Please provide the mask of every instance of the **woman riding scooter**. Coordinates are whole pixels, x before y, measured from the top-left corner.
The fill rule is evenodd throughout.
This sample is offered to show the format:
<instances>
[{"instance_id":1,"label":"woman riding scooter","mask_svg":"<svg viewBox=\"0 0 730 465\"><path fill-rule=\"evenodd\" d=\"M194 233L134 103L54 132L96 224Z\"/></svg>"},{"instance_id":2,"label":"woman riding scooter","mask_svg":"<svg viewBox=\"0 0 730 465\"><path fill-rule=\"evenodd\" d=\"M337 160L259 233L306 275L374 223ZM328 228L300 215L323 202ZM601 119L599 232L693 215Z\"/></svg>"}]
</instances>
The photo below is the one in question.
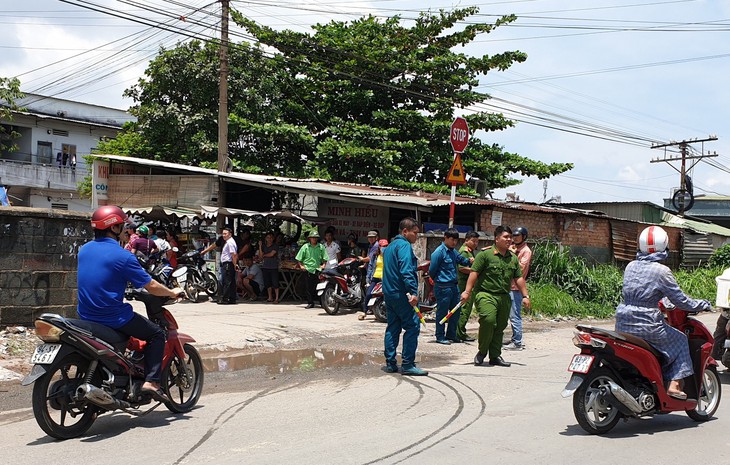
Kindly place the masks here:
<instances>
[{"instance_id":1,"label":"woman riding scooter","mask_svg":"<svg viewBox=\"0 0 730 465\"><path fill-rule=\"evenodd\" d=\"M694 374L687 339L684 334L666 323L657 305L662 298L667 297L674 305L687 311L702 311L710 308L710 302L692 299L682 292L669 268L659 262L667 259L668 235L660 226L650 226L642 231L639 238L639 250L635 260L628 264L624 273L623 286L623 303L618 306L616 313L616 331L626 332L642 338L663 354L662 367L664 378L671 380L666 391L669 396L682 400L688 396L682 391L681 379Z\"/></svg>"}]
</instances>

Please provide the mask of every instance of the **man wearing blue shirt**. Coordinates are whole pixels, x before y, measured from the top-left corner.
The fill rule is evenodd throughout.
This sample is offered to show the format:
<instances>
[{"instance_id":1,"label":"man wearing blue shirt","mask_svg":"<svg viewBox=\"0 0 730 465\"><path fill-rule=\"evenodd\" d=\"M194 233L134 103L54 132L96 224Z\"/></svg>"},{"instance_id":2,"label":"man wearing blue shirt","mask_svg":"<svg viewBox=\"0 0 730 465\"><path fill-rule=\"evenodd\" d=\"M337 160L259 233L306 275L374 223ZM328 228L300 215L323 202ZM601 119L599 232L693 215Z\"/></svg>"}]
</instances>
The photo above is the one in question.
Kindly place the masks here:
<instances>
[{"instance_id":1,"label":"man wearing blue shirt","mask_svg":"<svg viewBox=\"0 0 730 465\"><path fill-rule=\"evenodd\" d=\"M437 301L436 322L436 342L447 345L453 342L462 342L457 336L457 329L460 316L460 311L455 312L447 321L447 325L439 323L447 314L453 308L457 305L460 299L457 278L457 264L468 267L474 259L468 259L459 254L455 249L458 242L459 234L456 229L450 228L444 234L444 240L432 254L429 269L429 275L434 281L434 290Z\"/></svg>"},{"instance_id":2,"label":"man wearing blue shirt","mask_svg":"<svg viewBox=\"0 0 730 465\"><path fill-rule=\"evenodd\" d=\"M418 302L417 294L418 290L417 261L411 245L416 241L419 230L418 223L412 218L405 218L400 222L399 227L400 232L383 252L383 271L382 286L387 312L387 324L384 340L386 365L383 370L388 373L394 373L398 372L396 353L401 333L404 330L403 339L401 375L424 376L429 373L415 366L415 358L420 330L420 324L418 316L413 308Z\"/></svg>"},{"instance_id":3,"label":"man wearing blue shirt","mask_svg":"<svg viewBox=\"0 0 730 465\"><path fill-rule=\"evenodd\" d=\"M78 254L78 304L77 311L81 319L92 321L108 326L128 336L146 341L144 352L145 374L145 381L140 390L148 393L158 401L167 402L167 398L160 386L161 369L165 343L165 335L161 328L141 315L134 312L130 304L123 301L124 292L129 281L136 288L144 287L150 294L164 297L175 298L184 292L179 288L169 289L151 278L138 262L134 255L120 246L118 240L128 216L118 206L105 206L97 209L92 216L91 224L95 235L95 239L81 247Z\"/></svg>"}]
</instances>

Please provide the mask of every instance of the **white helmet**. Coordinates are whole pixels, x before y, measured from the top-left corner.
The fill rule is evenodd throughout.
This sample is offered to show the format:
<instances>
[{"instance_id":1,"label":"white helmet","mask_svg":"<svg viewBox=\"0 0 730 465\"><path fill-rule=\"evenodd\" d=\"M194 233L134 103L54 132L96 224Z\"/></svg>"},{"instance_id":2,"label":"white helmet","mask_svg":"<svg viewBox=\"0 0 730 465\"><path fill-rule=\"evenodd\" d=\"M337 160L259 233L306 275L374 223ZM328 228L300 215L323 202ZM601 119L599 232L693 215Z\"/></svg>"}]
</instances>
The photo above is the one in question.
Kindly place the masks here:
<instances>
[{"instance_id":1,"label":"white helmet","mask_svg":"<svg viewBox=\"0 0 730 465\"><path fill-rule=\"evenodd\" d=\"M669 240L668 236L665 230L658 226L651 226L644 229L639 236L639 248L641 252L646 253L664 252L667 249Z\"/></svg>"}]
</instances>

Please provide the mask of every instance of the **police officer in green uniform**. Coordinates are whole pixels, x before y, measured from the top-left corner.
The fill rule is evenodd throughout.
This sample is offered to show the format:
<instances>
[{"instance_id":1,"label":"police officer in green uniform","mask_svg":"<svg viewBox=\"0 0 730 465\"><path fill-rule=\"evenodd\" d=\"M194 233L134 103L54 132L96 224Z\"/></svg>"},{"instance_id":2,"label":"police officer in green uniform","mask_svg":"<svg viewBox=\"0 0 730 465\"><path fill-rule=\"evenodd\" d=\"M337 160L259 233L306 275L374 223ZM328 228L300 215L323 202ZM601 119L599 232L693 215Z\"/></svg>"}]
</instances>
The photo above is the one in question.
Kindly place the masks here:
<instances>
[{"instance_id":1,"label":"police officer in green uniform","mask_svg":"<svg viewBox=\"0 0 730 465\"><path fill-rule=\"evenodd\" d=\"M513 278L522 295L524 307L530 308L530 300L517 256L509 250L512 240L512 230L506 226L498 226L494 231L495 243L478 254L472 266L465 290L461 296L461 301L466 302L474 291L474 306L479 316L479 329L478 342L479 350L474 359L474 365L481 365L487 356L490 365L509 367L511 364L503 360L501 356L503 334L508 322L511 306L510 290Z\"/></svg>"},{"instance_id":2,"label":"police officer in green uniform","mask_svg":"<svg viewBox=\"0 0 730 465\"><path fill-rule=\"evenodd\" d=\"M466 326L471 315L473 304L473 300L471 297L462 307L457 329L457 338L462 341L467 342L473 342L475 339L466 333ZM468 259L475 258L475 253L478 247L479 235L476 231L468 231L465 236L465 241L459 251L462 256ZM459 292L465 291L468 278L471 272L471 265L465 266L459 265L457 277Z\"/></svg>"}]
</instances>

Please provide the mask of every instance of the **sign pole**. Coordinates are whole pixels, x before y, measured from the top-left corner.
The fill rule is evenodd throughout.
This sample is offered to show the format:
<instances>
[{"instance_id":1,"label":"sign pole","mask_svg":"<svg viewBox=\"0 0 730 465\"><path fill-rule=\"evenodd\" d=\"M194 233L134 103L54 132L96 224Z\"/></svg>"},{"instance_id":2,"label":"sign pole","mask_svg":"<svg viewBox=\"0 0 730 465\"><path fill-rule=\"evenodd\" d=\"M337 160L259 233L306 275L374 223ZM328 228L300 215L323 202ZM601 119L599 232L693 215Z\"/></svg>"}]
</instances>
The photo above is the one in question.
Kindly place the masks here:
<instances>
[{"instance_id":1,"label":"sign pole","mask_svg":"<svg viewBox=\"0 0 730 465\"><path fill-rule=\"evenodd\" d=\"M449 214L449 220L448 227L450 228L454 228L455 204L456 188L456 184L452 184L451 191L450 207Z\"/></svg>"}]
</instances>

